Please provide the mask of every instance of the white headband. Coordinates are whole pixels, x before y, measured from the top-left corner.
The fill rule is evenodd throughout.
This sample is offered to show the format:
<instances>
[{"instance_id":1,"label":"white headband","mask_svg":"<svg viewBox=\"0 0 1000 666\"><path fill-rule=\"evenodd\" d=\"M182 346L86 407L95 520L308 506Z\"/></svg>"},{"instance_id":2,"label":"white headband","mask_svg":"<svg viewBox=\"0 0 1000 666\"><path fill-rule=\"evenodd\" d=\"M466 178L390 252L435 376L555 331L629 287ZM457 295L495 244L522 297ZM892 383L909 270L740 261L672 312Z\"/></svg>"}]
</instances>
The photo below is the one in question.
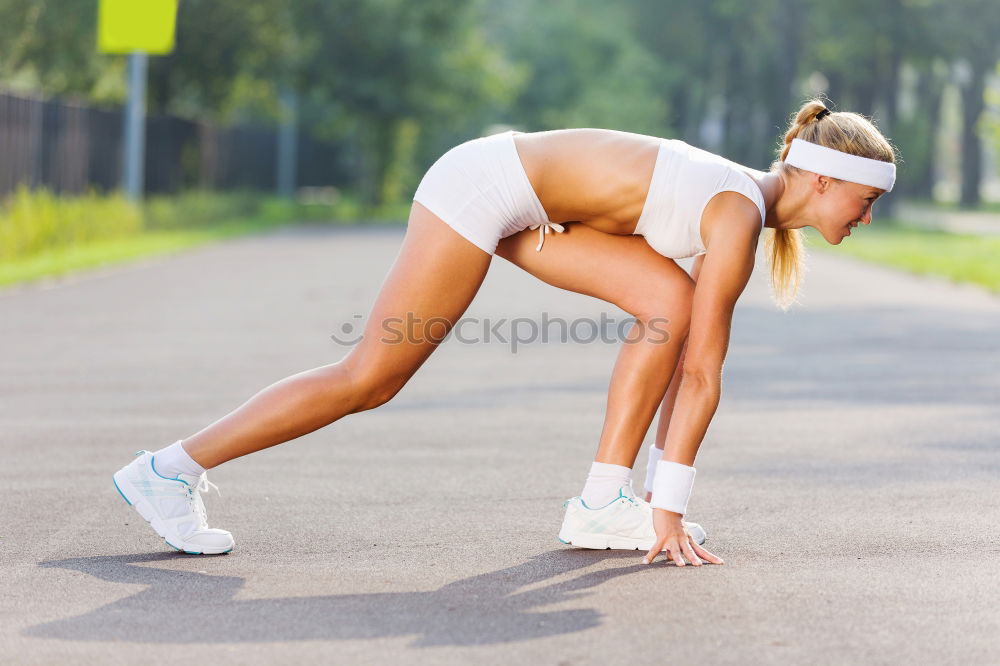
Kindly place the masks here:
<instances>
[{"instance_id":1,"label":"white headband","mask_svg":"<svg viewBox=\"0 0 1000 666\"><path fill-rule=\"evenodd\" d=\"M784 163L822 175L882 189L888 191L892 190L896 175L896 164L854 155L795 138Z\"/></svg>"}]
</instances>

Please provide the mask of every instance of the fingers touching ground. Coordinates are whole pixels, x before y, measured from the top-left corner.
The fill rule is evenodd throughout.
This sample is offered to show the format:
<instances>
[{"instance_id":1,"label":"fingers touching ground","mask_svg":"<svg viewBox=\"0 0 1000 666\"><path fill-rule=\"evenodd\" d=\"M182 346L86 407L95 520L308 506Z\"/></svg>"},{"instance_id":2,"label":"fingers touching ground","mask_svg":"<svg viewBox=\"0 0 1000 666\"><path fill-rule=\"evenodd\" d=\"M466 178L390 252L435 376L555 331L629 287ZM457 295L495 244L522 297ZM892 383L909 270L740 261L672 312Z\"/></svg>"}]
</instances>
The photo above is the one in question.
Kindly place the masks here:
<instances>
[{"instance_id":1,"label":"fingers touching ground","mask_svg":"<svg viewBox=\"0 0 1000 666\"><path fill-rule=\"evenodd\" d=\"M692 547L697 555L702 559L713 564L724 564L724 560L710 552L696 543L692 541Z\"/></svg>"},{"instance_id":2,"label":"fingers touching ground","mask_svg":"<svg viewBox=\"0 0 1000 666\"><path fill-rule=\"evenodd\" d=\"M689 562L694 566L700 566L705 562L716 564L725 564L723 560L696 543L693 539L689 538L678 540L664 538L659 540L647 553L642 560L644 564L651 564L661 552L666 551L668 559L672 560L676 566L683 567Z\"/></svg>"},{"instance_id":3,"label":"fingers touching ground","mask_svg":"<svg viewBox=\"0 0 1000 666\"><path fill-rule=\"evenodd\" d=\"M658 554L663 550L667 540L665 537L657 540L643 559L643 564L649 564L653 562Z\"/></svg>"}]
</instances>

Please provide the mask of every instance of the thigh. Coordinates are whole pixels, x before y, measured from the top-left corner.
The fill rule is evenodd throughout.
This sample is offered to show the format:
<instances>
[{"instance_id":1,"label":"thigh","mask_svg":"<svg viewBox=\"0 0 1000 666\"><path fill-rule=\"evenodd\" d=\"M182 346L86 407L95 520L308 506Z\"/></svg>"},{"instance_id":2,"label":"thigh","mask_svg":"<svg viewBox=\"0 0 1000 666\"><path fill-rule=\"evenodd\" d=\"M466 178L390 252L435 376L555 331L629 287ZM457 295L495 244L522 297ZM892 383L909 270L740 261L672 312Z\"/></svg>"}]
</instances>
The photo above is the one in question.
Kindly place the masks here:
<instances>
[{"instance_id":1,"label":"thigh","mask_svg":"<svg viewBox=\"0 0 1000 666\"><path fill-rule=\"evenodd\" d=\"M360 381L406 381L429 356L466 310L480 287L493 257L463 237L422 205L414 202L401 250L382 286L365 326L363 338L343 361L352 373Z\"/></svg>"},{"instance_id":2,"label":"thigh","mask_svg":"<svg viewBox=\"0 0 1000 666\"><path fill-rule=\"evenodd\" d=\"M610 303L637 317L668 317L677 321L689 318L694 284L689 274L673 260L661 255L651 248L641 236L608 234L579 223L567 224L565 233L549 235L540 253L535 250L538 232L526 230L500 240L496 253L545 282L557 287L595 297Z\"/></svg>"}]
</instances>

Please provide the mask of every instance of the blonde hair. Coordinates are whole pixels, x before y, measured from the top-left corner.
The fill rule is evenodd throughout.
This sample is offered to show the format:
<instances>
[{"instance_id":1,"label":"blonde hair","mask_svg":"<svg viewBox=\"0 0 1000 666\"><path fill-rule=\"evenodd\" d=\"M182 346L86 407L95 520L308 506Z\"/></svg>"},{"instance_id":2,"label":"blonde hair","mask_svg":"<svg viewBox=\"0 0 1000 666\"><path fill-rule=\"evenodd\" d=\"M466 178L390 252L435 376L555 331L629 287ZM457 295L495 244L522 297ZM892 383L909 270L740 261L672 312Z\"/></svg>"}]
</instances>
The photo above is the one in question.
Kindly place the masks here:
<instances>
[{"instance_id":1,"label":"blonde hair","mask_svg":"<svg viewBox=\"0 0 1000 666\"><path fill-rule=\"evenodd\" d=\"M770 166L772 170L779 170L785 174L802 173L801 169L784 163L794 137L840 151L872 159L895 163L897 154L892 146L871 121L859 114L848 112L830 112L817 121L817 115L828 109L823 101L815 99L806 102L795 115L778 148L779 159ZM765 233L764 246L770 269L772 293L776 304L783 310L787 310L795 301L805 270L805 251L800 229L769 229Z\"/></svg>"}]
</instances>

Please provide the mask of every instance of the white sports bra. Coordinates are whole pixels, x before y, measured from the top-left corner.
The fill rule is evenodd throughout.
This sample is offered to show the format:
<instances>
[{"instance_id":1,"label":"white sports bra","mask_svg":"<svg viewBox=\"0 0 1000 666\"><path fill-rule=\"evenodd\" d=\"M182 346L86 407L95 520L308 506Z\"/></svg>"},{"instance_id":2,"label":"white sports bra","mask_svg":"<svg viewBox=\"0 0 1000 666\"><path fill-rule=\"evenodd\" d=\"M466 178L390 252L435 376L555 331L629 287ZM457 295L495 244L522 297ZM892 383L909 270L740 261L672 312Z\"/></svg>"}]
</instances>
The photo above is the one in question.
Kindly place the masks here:
<instances>
[{"instance_id":1,"label":"white sports bra","mask_svg":"<svg viewBox=\"0 0 1000 666\"><path fill-rule=\"evenodd\" d=\"M760 211L762 227L766 216L763 194L752 178L733 162L707 151L691 146L683 141L670 139L662 141L657 157L646 201L633 234L642 235L650 246L660 254L673 259L695 256L706 252L700 232L702 214L709 200L718 192L733 191L742 194L755 203Z\"/></svg>"}]
</instances>

